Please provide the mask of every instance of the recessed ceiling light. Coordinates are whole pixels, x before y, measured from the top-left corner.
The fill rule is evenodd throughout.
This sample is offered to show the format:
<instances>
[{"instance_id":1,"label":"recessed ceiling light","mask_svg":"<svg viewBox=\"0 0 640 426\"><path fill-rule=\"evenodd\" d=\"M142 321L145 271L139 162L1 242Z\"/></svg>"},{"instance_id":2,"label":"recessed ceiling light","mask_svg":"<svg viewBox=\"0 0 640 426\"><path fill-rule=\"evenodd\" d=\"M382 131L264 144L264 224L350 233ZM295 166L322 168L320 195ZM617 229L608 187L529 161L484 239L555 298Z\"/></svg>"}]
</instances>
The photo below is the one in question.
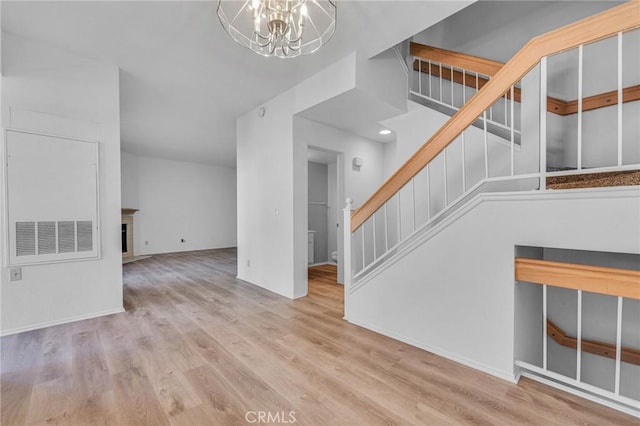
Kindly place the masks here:
<instances>
[{"instance_id":1,"label":"recessed ceiling light","mask_svg":"<svg viewBox=\"0 0 640 426\"><path fill-rule=\"evenodd\" d=\"M380 135L388 135L392 133L391 130L385 129L381 130L379 132Z\"/></svg>"}]
</instances>

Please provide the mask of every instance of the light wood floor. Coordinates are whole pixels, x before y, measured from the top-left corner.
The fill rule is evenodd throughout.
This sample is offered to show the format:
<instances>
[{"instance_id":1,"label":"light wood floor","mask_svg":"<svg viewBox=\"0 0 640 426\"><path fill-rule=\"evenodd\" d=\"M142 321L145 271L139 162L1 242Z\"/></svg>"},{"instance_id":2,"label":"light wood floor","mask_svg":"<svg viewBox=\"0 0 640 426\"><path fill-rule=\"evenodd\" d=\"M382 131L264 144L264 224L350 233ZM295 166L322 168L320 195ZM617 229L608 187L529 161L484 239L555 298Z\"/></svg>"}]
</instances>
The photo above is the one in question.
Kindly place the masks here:
<instances>
[{"instance_id":1,"label":"light wood floor","mask_svg":"<svg viewBox=\"0 0 640 426\"><path fill-rule=\"evenodd\" d=\"M124 266L126 313L64 325L2 338L1 412L2 425L42 424L183 425L213 425L244 424L247 411L272 411L272 415L289 416L292 410L298 425L453 424L628 424L638 425L638 420L526 379L516 386L342 321L342 287L326 277L333 271L312 270L309 297L291 301L235 279L236 250L215 250L188 253L160 255Z\"/></svg>"}]
</instances>

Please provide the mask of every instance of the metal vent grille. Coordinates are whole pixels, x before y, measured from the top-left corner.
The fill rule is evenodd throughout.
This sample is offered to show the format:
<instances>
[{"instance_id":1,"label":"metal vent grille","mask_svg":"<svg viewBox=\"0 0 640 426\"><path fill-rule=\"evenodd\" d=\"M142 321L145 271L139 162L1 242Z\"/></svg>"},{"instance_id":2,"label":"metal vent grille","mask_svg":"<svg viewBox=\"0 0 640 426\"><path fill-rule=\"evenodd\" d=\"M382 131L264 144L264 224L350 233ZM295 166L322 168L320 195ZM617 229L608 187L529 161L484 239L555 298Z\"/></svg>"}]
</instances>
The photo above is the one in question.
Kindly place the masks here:
<instances>
[{"instance_id":1,"label":"metal vent grille","mask_svg":"<svg viewBox=\"0 0 640 426\"><path fill-rule=\"evenodd\" d=\"M94 252L94 236L93 232L94 222L90 220L88 221L58 221L16 222L16 256L25 256L67 254L90 252ZM66 255L63 259L70 259Z\"/></svg>"},{"instance_id":2,"label":"metal vent grille","mask_svg":"<svg viewBox=\"0 0 640 426\"><path fill-rule=\"evenodd\" d=\"M35 222L16 222L16 256L27 256L36 254L35 237Z\"/></svg>"},{"instance_id":3,"label":"metal vent grille","mask_svg":"<svg viewBox=\"0 0 640 426\"><path fill-rule=\"evenodd\" d=\"M38 255L47 254L56 254L56 223L53 221L43 221L37 223Z\"/></svg>"},{"instance_id":4,"label":"metal vent grille","mask_svg":"<svg viewBox=\"0 0 640 426\"><path fill-rule=\"evenodd\" d=\"M92 221L77 221L77 252L92 251L93 249L93 235L92 233L93 229L93 225Z\"/></svg>"},{"instance_id":5,"label":"metal vent grille","mask_svg":"<svg viewBox=\"0 0 640 426\"><path fill-rule=\"evenodd\" d=\"M75 242L76 238L75 231L75 221L59 221L58 224L58 253L72 253L76 251Z\"/></svg>"}]
</instances>

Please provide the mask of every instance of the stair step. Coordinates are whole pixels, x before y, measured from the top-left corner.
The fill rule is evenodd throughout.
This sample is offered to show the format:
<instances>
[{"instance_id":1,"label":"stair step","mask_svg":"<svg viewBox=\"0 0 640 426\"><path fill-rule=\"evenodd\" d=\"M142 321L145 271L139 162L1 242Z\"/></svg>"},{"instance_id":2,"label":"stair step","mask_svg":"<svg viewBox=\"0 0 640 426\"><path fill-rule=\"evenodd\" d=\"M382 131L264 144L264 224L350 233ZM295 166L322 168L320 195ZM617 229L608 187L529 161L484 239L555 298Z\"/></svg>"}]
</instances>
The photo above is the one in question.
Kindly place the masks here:
<instances>
[{"instance_id":1,"label":"stair step","mask_svg":"<svg viewBox=\"0 0 640 426\"><path fill-rule=\"evenodd\" d=\"M624 186L640 185L640 170L632 170L630 171L623 171L599 173L593 173L577 174L547 177L547 189L566 189L589 188Z\"/></svg>"}]
</instances>

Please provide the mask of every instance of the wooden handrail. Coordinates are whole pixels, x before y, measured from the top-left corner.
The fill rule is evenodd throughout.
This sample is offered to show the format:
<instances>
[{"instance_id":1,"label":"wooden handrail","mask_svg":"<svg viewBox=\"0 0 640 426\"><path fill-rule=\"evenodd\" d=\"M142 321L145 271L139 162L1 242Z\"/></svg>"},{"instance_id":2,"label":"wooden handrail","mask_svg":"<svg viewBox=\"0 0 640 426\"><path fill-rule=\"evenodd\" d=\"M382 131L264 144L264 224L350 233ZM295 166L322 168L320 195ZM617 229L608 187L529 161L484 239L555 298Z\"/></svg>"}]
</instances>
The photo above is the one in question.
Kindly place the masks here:
<instances>
[{"instance_id":1,"label":"wooden handrail","mask_svg":"<svg viewBox=\"0 0 640 426\"><path fill-rule=\"evenodd\" d=\"M515 258L515 280L538 284L544 284L564 288L584 291L607 295L623 297L640 300L640 271L569 263L535 259Z\"/></svg>"},{"instance_id":2,"label":"wooden handrail","mask_svg":"<svg viewBox=\"0 0 640 426\"><path fill-rule=\"evenodd\" d=\"M618 94L616 90L583 98L583 103L582 108L583 112L618 104ZM622 102L625 103L640 100L640 85L624 88L623 91ZM550 111L564 116L574 114L578 112L578 100L574 100L570 101L560 101L564 104L560 111Z\"/></svg>"},{"instance_id":3,"label":"wooden handrail","mask_svg":"<svg viewBox=\"0 0 640 426\"><path fill-rule=\"evenodd\" d=\"M449 64L454 67L461 68L487 76L494 76L504 65L504 63L488 59L462 53L412 42L410 44L410 52L412 56L419 57L436 62Z\"/></svg>"},{"instance_id":4,"label":"wooden handrail","mask_svg":"<svg viewBox=\"0 0 640 426\"><path fill-rule=\"evenodd\" d=\"M446 147L451 143L489 107L515 84L544 57L575 48L582 44L589 43L609 37L621 32L631 30L640 27L640 1L634 0L532 39L508 62L501 68L487 84L466 103L420 148L352 215L350 228L352 232L358 228L390 198L406 184Z\"/></svg>"},{"instance_id":5,"label":"wooden handrail","mask_svg":"<svg viewBox=\"0 0 640 426\"><path fill-rule=\"evenodd\" d=\"M582 351L609 358L616 359L616 345L604 342L594 340L582 339L581 346ZM547 333L554 341L563 346L575 349L577 349L577 339L566 334L563 330L550 320L547 320ZM621 361L637 365L640 365L640 350L628 347L621 347Z\"/></svg>"},{"instance_id":6,"label":"wooden handrail","mask_svg":"<svg viewBox=\"0 0 640 426\"><path fill-rule=\"evenodd\" d=\"M459 84L463 84L468 87L480 90L490 79L465 72L457 70L453 67L453 76L451 66L436 66L416 59L413 63L413 70L438 77ZM617 100L618 94L617 90L614 90L583 98L583 104L582 108L583 112L589 111L617 104ZM549 96L547 98L547 111L558 115L565 116L578 113L578 100L566 101ZM441 63L450 65L459 56L466 56L471 61L478 57L457 52L440 50L442 51L439 56ZM640 85L627 87L623 89L623 103L631 102L640 100ZM514 102L521 102L521 89L516 87L514 90ZM437 49L430 46L415 44L424 48ZM444 52L450 52L456 56L450 57L446 56ZM510 93L506 92L507 99L510 99ZM417 55L413 55L425 59L432 59Z\"/></svg>"}]
</instances>

